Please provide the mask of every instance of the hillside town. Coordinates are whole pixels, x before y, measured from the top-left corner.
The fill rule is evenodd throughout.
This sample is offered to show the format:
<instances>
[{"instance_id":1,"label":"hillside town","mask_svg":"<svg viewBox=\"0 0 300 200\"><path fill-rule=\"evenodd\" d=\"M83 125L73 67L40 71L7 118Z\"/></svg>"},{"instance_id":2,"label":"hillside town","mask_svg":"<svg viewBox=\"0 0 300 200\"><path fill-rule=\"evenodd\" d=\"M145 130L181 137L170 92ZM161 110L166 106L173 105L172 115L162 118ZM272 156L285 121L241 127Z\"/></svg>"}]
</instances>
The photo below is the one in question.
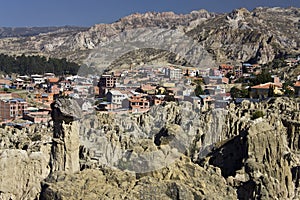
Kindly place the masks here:
<instances>
[{"instance_id":1,"label":"hillside town","mask_svg":"<svg viewBox=\"0 0 300 200\"><path fill-rule=\"evenodd\" d=\"M82 109L82 113L99 112L108 112L121 113L125 112L136 113L141 113L146 112L153 106L162 104L167 101L187 101L193 104L193 109L200 112L204 112L216 108L226 109L230 102L238 104L245 100L256 102L273 97L287 95L300 96L300 75L297 76L297 80L293 80L292 85L285 86L278 76L272 75L272 81L253 85L242 82L240 80L249 80L254 79L263 73L262 66L256 64L243 63L239 65L221 64L215 68L198 69L198 68L169 65L159 67L148 65L121 70L114 70L101 75L90 75L86 77L66 75L62 76L57 76L53 73L25 75L3 76L0 80L1 93L0 94L0 120L3 125L23 127L36 123L47 123L51 118L51 104L57 97L72 98L76 99ZM286 65L292 67L300 64L300 56L295 58L286 60ZM239 94L246 91L246 95ZM287 94L287 90L291 92Z\"/></svg>"}]
</instances>

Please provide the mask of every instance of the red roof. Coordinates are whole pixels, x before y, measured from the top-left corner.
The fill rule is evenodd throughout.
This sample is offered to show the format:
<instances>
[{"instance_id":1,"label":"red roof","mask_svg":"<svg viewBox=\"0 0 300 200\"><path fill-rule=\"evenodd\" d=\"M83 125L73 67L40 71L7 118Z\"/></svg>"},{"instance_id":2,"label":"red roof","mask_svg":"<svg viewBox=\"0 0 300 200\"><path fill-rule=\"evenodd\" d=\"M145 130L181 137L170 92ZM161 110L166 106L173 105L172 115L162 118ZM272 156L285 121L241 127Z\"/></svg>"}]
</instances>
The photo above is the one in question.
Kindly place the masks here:
<instances>
[{"instance_id":1,"label":"red roof","mask_svg":"<svg viewBox=\"0 0 300 200\"><path fill-rule=\"evenodd\" d=\"M59 80L59 78L54 77L52 78L48 78L48 81L51 83L57 83Z\"/></svg>"},{"instance_id":2,"label":"red roof","mask_svg":"<svg viewBox=\"0 0 300 200\"><path fill-rule=\"evenodd\" d=\"M298 81L293 85L296 87L300 87L300 81Z\"/></svg>"},{"instance_id":3,"label":"red roof","mask_svg":"<svg viewBox=\"0 0 300 200\"><path fill-rule=\"evenodd\" d=\"M262 84L251 87L251 88L258 89L268 89L271 87L269 86L274 86L280 88L282 87L282 84L274 83L264 83L266 84Z\"/></svg>"}]
</instances>

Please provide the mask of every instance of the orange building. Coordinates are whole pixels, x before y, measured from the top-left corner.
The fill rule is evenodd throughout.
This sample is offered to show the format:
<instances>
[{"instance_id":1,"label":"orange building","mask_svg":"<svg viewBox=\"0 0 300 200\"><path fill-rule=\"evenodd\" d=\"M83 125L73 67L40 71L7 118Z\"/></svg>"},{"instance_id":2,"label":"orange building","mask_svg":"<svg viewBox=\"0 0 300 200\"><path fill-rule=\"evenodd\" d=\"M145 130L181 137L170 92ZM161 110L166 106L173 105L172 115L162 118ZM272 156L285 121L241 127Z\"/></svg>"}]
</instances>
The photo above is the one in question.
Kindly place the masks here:
<instances>
[{"instance_id":1,"label":"orange building","mask_svg":"<svg viewBox=\"0 0 300 200\"><path fill-rule=\"evenodd\" d=\"M52 93L45 93L41 94L39 93L35 95L36 101L45 102L53 102L54 98L54 94Z\"/></svg>"},{"instance_id":2,"label":"orange building","mask_svg":"<svg viewBox=\"0 0 300 200\"><path fill-rule=\"evenodd\" d=\"M219 70L224 77L225 75L226 77L227 73L231 73L234 74L234 67L230 65L225 64L221 64L219 67Z\"/></svg>"},{"instance_id":3,"label":"orange building","mask_svg":"<svg viewBox=\"0 0 300 200\"><path fill-rule=\"evenodd\" d=\"M132 110L133 113L137 113L144 112L148 111L150 108L150 103L148 99L144 96L140 95L135 95L129 98L129 109Z\"/></svg>"}]
</instances>

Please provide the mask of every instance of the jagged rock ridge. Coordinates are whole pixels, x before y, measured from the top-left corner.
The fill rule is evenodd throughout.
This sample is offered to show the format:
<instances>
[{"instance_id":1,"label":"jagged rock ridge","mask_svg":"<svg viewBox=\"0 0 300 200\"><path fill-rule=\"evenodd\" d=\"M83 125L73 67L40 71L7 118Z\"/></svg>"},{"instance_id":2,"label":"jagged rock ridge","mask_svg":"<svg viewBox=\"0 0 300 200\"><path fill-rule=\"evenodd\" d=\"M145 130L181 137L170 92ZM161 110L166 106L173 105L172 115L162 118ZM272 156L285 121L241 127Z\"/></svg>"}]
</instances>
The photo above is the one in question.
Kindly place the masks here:
<instances>
[{"instance_id":1,"label":"jagged rock ridge","mask_svg":"<svg viewBox=\"0 0 300 200\"><path fill-rule=\"evenodd\" d=\"M23 38L0 39L0 52L12 54L28 53L29 54L42 54L57 57L65 57L82 63L88 56L91 50L95 49L98 45L108 41L114 36L133 29L142 28L148 28L175 29L198 41L200 46L210 53L216 62L224 62L228 61L239 62L246 61L262 63L266 63L271 61L277 56L294 53L299 53L299 24L300 16L299 8L257 8L250 12L245 9L238 9L229 13L217 15L213 13L209 13L205 10L195 11L185 15L178 15L171 12L163 13L156 13L134 14L123 18L111 24L99 24L92 27L89 30L69 33L52 33ZM194 53L192 57L197 57L198 53ZM152 36L148 35L145 39Z\"/></svg>"}]
</instances>

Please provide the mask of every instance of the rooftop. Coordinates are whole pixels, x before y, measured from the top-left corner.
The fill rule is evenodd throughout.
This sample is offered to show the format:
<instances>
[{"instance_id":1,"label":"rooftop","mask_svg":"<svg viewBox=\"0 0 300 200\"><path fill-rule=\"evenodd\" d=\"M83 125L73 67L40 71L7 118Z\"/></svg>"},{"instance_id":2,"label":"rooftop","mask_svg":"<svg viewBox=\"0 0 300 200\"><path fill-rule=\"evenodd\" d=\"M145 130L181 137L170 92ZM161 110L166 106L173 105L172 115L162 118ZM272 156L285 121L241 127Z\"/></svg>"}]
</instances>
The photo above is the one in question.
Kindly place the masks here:
<instances>
[{"instance_id":1,"label":"rooftop","mask_svg":"<svg viewBox=\"0 0 300 200\"><path fill-rule=\"evenodd\" d=\"M268 89L271 87L269 86L274 86L280 88L282 87L282 84L276 83L269 83L271 82L263 84L262 84L251 87L251 88L256 89Z\"/></svg>"}]
</instances>

